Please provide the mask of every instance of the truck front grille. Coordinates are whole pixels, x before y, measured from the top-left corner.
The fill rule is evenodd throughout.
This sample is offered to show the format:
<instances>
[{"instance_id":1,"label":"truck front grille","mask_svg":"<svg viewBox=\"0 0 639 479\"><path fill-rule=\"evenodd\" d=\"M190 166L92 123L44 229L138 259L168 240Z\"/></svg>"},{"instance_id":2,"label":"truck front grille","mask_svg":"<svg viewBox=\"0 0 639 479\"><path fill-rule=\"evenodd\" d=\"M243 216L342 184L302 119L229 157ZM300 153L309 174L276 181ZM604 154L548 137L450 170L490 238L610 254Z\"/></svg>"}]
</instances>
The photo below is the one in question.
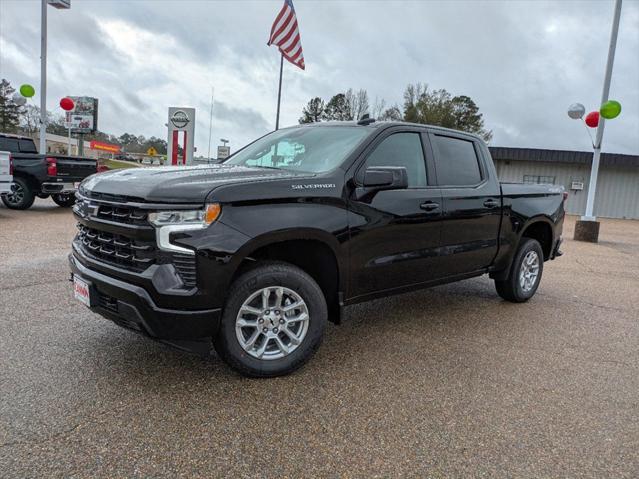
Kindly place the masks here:
<instances>
[{"instance_id":1,"label":"truck front grille","mask_svg":"<svg viewBox=\"0 0 639 479\"><path fill-rule=\"evenodd\" d=\"M155 243L149 242L135 241L124 236L98 230L79 224L78 225L79 232L78 239L82 246L83 251L87 254L107 263L127 269L137 271L142 271L155 262L156 258L155 249Z\"/></svg>"},{"instance_id":2,"label":"truck front grille","mask_svg":"<svg viewBox=\"0 0 639 479\"><path fill-rule=\"evenodd\" d=\"M147 220L148 214L145 210L124 206L101 205L98 207L97 216L98 218L121 223L137 225L148 225Z\"/></svg>"},{"instance_id":3,"label":"truck front grille","mask_svg":"<svg viewBox=\"0 0 639 479\"><path fill-rule=\"evenodd\" d=\"M154 241L146 241L134 240L125 236L94 229L79 223L77 225L79 232L77 240L83 252L95 260L124 269L140 273L153 264L172 264L185 288L194 288L197 283L197 276L196 259L194 255L176 254L166 253L158 250Z\"/></svg>"}]
</instances>

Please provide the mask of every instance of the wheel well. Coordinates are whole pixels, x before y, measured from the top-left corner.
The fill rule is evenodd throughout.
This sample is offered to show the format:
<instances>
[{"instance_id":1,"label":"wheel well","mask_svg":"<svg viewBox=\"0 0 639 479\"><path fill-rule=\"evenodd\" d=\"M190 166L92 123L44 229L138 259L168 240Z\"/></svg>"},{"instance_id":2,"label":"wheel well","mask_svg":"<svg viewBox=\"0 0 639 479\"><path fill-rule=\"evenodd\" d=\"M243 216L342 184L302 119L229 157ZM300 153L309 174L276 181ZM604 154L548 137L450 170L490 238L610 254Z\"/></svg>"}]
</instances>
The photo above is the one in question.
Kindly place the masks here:
<instances>
[{"instance_id":1,"label":"wheel well","mask_svg":"<svg viewBox=\"0 0 639 479\"><path fill-rule=\"evenodd\" d=\"M532 224L527 227L522 234L522 238L524 237L537 240L541 245L545 261L550 258L552 247L552 229L549 224L541 221Z\"/></svg>"},{"instance_id":2,"label":"wheel well","mask_svg":"<svg viewBox=\"0 0 639 479\"><path fill-rule=\"evenodd\" d=\"M32 176L28 174L24 174L20 173L18 175L14 174L14 178L18 178L26 182L28 186L32 189L33 194L39 193L40 189L38 185L38 181Z\"/></svg>"},{"instance_id":3,"label":"wheel well","mask_svg":"<svg viewBox=\"0 0 639 479\"><path fill-rule=\"evenodd\" d=\"M262 260L273 260L286 262L294 265L303 270L315 280L321 289L325 297L329 314L329 319L334 322L339 322L339 300L338 295L339 271L336 257L331 248L321 241L313 240L290 240L266 245L252 252L240 265L234 275L233 280L237 277L258 264Z\"/></svg>"}]
</instances>

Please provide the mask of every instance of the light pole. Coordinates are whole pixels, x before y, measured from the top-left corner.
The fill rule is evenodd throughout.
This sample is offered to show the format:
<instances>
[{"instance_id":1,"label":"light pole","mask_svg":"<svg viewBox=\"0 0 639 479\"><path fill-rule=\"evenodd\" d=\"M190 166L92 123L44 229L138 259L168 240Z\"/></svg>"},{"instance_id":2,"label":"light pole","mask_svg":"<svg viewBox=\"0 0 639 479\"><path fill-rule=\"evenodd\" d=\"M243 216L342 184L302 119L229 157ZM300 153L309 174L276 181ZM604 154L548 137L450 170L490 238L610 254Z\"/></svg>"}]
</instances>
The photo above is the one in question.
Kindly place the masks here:
<instances>
[{"instance_id":1,"label":"light pole","mask_svg":"<svg viewBox=\"0 0 639 479\"><path fill-rule=\"evenodd\" d=\"M598 238L600 223L596 221L596 217L593 214L602 142L605 124L605 118L600 118L597 128L596 137L593 145L594 151L589 183L587 200L585 213L575 225L574 239L582 241L598 242ZM622 0L616 0L615 5L609 48L602 93L601 106L608 101L611 79L617 40L621 10Z\"/></svg>"},{"instance_id":2,"label":"light pole","mask_svg":"<svg viewBox=\"0 0 639 479\"><path fill-rule=\"evenodd\" d=\"M210 118L209 127L208 153L207 154L207 163L210 163L211 157L211 150L212 128L213 113L214 97L214 87L212 87L211 94Z\"/></svg>"},{"instance_id":3,"label":"light pole","mask_svg":"<svg viewBox=\"0 0 639 479\"><path fill-rule=\"evenodd\" d=\"M39 149L40 154L46 154L46 130L47 122L46 99L47 51L47 3L58 9L70 9L70 0L41 0L41 60L40 109L41 109Z\"/></svg>"}]
</instances>

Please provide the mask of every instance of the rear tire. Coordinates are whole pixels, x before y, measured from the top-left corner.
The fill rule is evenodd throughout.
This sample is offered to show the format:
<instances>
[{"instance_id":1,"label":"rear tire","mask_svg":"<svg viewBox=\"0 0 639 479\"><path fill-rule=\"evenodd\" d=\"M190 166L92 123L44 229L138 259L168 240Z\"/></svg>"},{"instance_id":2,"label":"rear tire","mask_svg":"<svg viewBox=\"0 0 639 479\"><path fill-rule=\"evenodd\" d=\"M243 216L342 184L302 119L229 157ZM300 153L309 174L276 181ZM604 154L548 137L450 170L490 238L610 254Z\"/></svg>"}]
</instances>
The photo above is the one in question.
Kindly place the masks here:
<instances>
[{"instance_id":1,"label":"rear tire","mask_svg":"<svg viewBox=\"0 0 639 479\"><path fill-rule=\"evenodd\" d=\"M541 246L538 241L530 238L523 238L513 260L508 277L504 280L495 280L495 284L496 290L500 297L508 301L518 303L527 301L536 293L542 277L543 269L543 252Z\"/></svg>"},{"instance_id":2,"label":"rear tire","mask_svg":"<svg viewBox=\"0 0 639 479\"><path fill-rule=\"evenodd\" d=\"M305 364L321 344L327 321L327 305L322 291L315 281L304 271L290 264L281 262L266 262L241 275L231 286L222 317L219 331L214 340L215 349L223 360L231 367L243 375L253 377L271 377L289 374Z\"/></svg>"},{"instance_id":3,"label":"rear tire","mask_svg":"<svg viewBox=\"0 0 639 479\"><path fill-rule=\"evenodd\" d=\"M11 185L12 192L2 195L2 201L8 209L23 210L30 208L33 204L35 200L35 196L28 182L21 178L15 178L14 176L12 187Z\"/></svg>"},{"instance_id":4,"label":"rear tire","mask_svg":"<svg viewBox=\"0 0 639 479\"><path fill-rule=\"evenodd\" d=\"M75 195L71 193L72 194L52 194L51 197L56 204L61 207L70 207L74 205L76 200Z\"/></svg>"}]
</instances>

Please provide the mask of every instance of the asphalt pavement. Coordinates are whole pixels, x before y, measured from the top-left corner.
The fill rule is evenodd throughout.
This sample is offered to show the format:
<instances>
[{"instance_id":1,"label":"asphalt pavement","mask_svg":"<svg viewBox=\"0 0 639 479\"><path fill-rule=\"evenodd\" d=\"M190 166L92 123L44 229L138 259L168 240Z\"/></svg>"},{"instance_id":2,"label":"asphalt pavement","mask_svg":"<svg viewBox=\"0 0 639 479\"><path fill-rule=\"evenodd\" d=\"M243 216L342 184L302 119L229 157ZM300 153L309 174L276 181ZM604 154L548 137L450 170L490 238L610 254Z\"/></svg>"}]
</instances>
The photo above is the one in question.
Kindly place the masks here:
<instances>
[{"instance_id":1,"label":"asphalt pavement","mask_svg":"<svg viewBox=\"0 0 639 479\"><path fill-rule=\"evenodd\" d=\"M538 294L527 304L515 305L500 300L487 276L351 307L344 325L329 327L322 348L306 367L291 376L266 380L247 379L237 375L216 358L206 359L178 351L120 328L94 314L73 299L66 259L75 228L72 213L41 199L28 211L10 211L0 205L0 476L4 478L53 477L532 477L635 478L639 476L639 221L602 220L600 245L571 242L574 219L566 221L564 257L546 264Z\"/></svg>"}]
</instances>

